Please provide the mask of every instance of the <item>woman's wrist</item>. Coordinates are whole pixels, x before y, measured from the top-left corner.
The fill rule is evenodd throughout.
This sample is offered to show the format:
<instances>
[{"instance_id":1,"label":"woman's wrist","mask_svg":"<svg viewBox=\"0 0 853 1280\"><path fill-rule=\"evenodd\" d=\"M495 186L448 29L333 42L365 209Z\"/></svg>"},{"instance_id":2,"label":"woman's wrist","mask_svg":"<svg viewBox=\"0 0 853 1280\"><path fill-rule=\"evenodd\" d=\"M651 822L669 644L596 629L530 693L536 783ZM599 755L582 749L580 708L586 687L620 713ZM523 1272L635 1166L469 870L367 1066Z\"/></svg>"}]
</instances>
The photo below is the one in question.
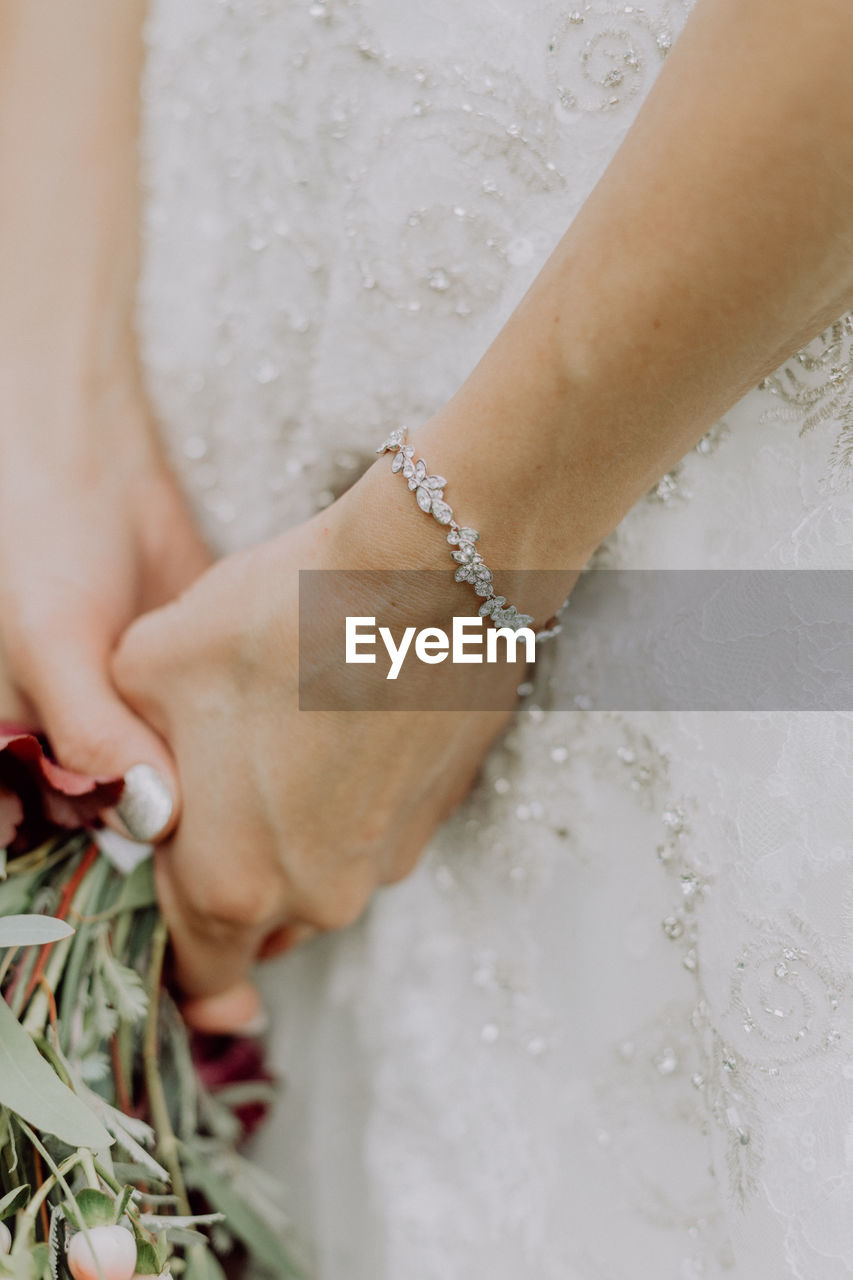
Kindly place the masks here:
<instances>
[{"instance_id":1,"label":"woman's wrist","mask_svg":"<svg viewBox=\"0 0 853 1280\"><path fill-rule=\"evenodd\" d=\"M119 487L123 476L144 475L163 463L162 450L134 355L129 351L108 368L83 367L58 371L40 359L37 352L18 349L0 369L0 442L5 464L2 472L18 492L31 476L33 483L44 485L48 476L89 487L96 476L107 471Z\"/></svg>"},{"instance_id":2,"label":"woman's wrist","mask_svg":"<svg viewBox=\"0 0 853 1280\"><path fill-rule=\"evenodd\" d=\"M505 607L532 616L535 630L546 626L565 599L584 561L568 553L562 562L537 560L536 494L531 492L529 501L515 500L507 483L498 481L487 495L479 481L467 493L464 476L469 470L464 438L448 436L448 426L433 420L407 435L408 444L414 448L413 461L425 460L430 474L447 479L441 501L453 510L451 517L442 509L443 523L422 508L402 471L393 472L391 454L384 454L324 516L331 518L333 558L341 567L412 572L412 590L421 593L426 604L449 617L476 615L488 598L488 575L479 582L459 580L465 567L460 558L471 540L467 531L476 530L475 552L480 563L489 569L491 593L505 598ZM454 524L466 531L460 540Z\"/></svg>"}]
</instances>

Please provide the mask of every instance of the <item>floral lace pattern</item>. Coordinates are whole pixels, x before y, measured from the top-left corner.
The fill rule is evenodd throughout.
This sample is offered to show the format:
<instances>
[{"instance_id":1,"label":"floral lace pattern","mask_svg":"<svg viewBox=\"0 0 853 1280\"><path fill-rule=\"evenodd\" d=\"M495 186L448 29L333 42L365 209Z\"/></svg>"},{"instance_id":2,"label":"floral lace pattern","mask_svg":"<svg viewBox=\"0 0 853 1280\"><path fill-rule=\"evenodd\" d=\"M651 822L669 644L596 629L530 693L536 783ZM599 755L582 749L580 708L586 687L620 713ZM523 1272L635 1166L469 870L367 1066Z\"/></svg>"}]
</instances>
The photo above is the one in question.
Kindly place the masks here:
<instances>
[{"instance_id":1,"label":"floral lace pattern","mask_svg":"<svg viewBox=\"0 0 853 1280\"><path fill-rule=\"evenodd\" d=\"M267 976L287 1090L260 1154L287 1174L320 1280L435 1280L487 1273L496 1280L621 1280L636 1273L690 1280L834 1280L853 1271L850 1135L853 1130L850 831L853 731L845 715L613 714L548 710L583 685L583 671L560 637L543 651L511 730L490 755L477 786L408 881L380 895L365 922L275 966ZM424 419L453 393L507 317L616 150L691 7L679 0L521 4L516 0L299 0L155 0L145 82L146 259L139 299L145 365L168 447L209 537L223 551L262 537L323 507L365 467L388 424ZM850 465L851 322L846 316L740 401L627 518L599 552L599 563L623 567L850 567L853 513L837 496Z\"/></svg>"}]
</instances>

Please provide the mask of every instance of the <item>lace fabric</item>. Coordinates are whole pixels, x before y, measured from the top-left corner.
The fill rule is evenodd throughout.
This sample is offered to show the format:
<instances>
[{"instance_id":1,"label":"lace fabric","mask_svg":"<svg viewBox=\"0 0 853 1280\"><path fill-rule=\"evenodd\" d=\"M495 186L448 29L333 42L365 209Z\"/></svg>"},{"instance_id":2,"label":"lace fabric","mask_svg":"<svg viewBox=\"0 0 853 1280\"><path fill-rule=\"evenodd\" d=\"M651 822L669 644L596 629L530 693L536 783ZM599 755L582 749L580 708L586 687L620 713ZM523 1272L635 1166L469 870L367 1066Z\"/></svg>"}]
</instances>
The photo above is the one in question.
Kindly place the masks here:
<instances>
[{"instance_id":1,"label":"lace fabric","mask_svg":"<svg viewBox=\"0 0 853 1280\"><path fill-rule=\"evenodd\" d=\"M831 1280L853 1273L853 1113L850 830L853 751L850 716L838 714L605 713L548 709L583 681L576 658L558 638L505 739L493 750L472 796L439 833L411 879L380 894L360 925L269 968L265 978L286 1092L257 1154L290 1182L293 1209L320 1280L442 1280L470 1275L564 1279ZM210 539L222 551L248 544L323 507L362 470L388 423L425 418L451 395L501 326L614 153L688 14L678 1L520 5L516 0L312 0L161 0L152 7L144 93L146 216L139 317L146 372L171 455ZM625 520L599 553L599 563L631 568L848 568L853 540L850 476L851 317L845 317L738 404Z\"/></svg>"}]
</instances>

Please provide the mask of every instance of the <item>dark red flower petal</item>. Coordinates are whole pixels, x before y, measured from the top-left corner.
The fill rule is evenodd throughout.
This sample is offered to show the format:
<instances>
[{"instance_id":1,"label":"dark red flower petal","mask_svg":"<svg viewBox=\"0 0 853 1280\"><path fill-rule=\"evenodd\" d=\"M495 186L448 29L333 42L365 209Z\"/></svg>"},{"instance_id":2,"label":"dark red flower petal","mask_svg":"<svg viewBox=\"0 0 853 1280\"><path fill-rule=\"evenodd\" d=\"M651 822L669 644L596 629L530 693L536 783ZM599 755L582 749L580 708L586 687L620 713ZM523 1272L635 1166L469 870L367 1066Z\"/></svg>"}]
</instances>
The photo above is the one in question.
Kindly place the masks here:
<instances>
[{"instance_id":1,"label":"dark red flower petal","mask_svg":"<svg viewBox=\"0 0 853 1280\"><path fill-rule=\"evenodd\" d=\"M53 828L73 829L78 827L100 825L102 811L116 804L124 787L122 778L96 779L63 768L52 759L47 742L36 730L22 726L0 722L0 847L8 847L12 853L25 851L49 837Z\"/></svg>"}]
</instances>

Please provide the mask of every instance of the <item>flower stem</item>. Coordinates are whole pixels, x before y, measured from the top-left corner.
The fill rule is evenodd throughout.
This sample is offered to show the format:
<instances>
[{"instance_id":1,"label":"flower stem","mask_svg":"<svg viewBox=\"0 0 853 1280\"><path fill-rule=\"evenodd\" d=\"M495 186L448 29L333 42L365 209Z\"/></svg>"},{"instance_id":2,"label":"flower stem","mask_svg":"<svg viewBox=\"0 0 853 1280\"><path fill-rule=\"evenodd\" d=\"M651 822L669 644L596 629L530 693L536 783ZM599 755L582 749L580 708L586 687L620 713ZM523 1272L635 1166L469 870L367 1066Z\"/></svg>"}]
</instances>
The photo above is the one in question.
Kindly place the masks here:
<instances>
[{"instance_id":1,"label":"flower stem","mask_svg":"<svg viewBox=\"0 0 853 1280\"><path fill-rule=\"evenodd\" d=\"M146 1021L143 1051L146 1082L152 1119L157 1136L158 1153L170 1175L171 1185L181 1214L189 1216L191 1212L179 1159L179 1143L172 1126L158 1061L159 1036L158 1029L162 973L168 934L165 921L160 919L154 929L149 970L149 1006Z\"/></svg>"}]
</instances>

